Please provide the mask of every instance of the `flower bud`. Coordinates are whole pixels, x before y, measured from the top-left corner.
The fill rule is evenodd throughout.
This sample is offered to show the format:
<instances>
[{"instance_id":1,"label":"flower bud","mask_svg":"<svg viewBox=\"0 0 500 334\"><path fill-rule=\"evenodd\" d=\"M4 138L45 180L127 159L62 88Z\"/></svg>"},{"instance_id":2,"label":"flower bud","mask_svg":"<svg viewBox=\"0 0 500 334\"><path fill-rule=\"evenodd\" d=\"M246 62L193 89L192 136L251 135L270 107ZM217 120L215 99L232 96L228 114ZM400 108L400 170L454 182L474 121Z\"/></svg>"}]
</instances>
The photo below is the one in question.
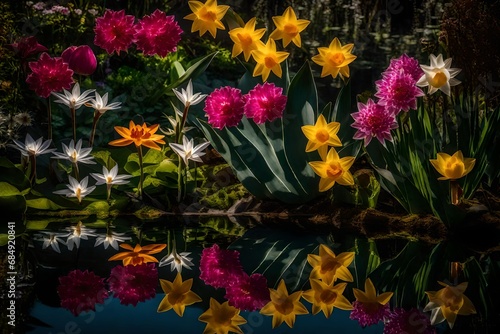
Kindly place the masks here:
<instances>
[{"instance_id":1,"label":"flower bud","mask_svg":"<svg viewBox=\"0 0 500 334\"><path fill-rule=\"evenodd\" d=\"M61 56L65 62L69 64L70 69L72 69L75 73L83 75L90 75L96 70L97 64L97 60L91 48L87 45L80 46L71 46L64 51Z\"/></svg>"}]
</instances>

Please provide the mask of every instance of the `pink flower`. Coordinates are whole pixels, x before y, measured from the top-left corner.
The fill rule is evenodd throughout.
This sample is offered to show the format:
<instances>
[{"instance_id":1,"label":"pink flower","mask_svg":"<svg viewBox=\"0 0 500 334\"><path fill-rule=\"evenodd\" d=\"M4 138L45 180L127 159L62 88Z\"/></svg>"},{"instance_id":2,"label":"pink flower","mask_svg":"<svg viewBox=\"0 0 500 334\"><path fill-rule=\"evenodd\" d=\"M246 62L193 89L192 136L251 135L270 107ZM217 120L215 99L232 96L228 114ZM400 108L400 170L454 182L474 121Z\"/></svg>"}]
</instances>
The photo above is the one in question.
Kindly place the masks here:
<instances>
[{"instance_id":1,"label":"pink flower","mask_svg":"<svg viewBox=\"0 0 500 334\"><path fill-rule=\"evenodd\" d=\"M407 311L401 308L398 308L391 312L385 320L385 324L383 334L399 334L403 333L412 334L434 334L436 333L435 329L431 326L430 320L426 314L422 312L415 308L413 308Z\"/></svg>"},{"instance_id":2,"label":"pink flower","mask_svg":"<svg viewBox=\"0 0 500 334\"><path fill-rule=\"evenodd\" d=\"M139 50L142 50L145 55L153 55L157 54L161 57L165 57L168 53L176 51L179 42L181 37L182 30L174 19L174 16L168 16L163 12L157 9L150 16L146 15L136 26L136 31L134 36L136 45Z\"/></svg>"},{"instance_id":3,"label":"pink flower","mask_svg":"<svg viewBox=\"0 0 500 334\"><path fill-rule=\"evenodd\" d=\"M124 10L117 11L107 10L103 17L96 18L96 24L94 30L95 33L94 44L106 50L109 55L116 51L118 55L122 49L125 53L134 40L135 29L134 25L135 17L131 15L126 15Z\"/></svg>"},{"instance_id":4,"label":"pink flower","mask_svg":"<svg viewBox=\"0 0 500 334\"><path fill-rule=\"evenodd\" d=\"M71 69L76 73L82 75L91 75L96 70L97 66L97 62L96 57L91 48L87 45L83 45L81 46L70 46L63 52L61 56L65 62L69 64L70 69Z\"/></svg>"},{"instance_id":5,"label":"pink flower","mask_svg":"<svg viewBox=\"0 0 500 334\"><path fill-rule=\"evenodd\" d=\"M153 298L156 294L156 288L158 284L158 271L154 263L146 263L139 265L117 266L112 269L108 281L110 289L116 297L120 299L120 303L126 305L133 304L134 306L138 303Z\"/></svg>"},{"instance_id":6,"label":"pink flower","mask_svg":"<svg viewBox=\"0 0 500 334\"><path fill-rule=\"evenodd\" d=\"M210 285L216 288L226 288L234 281L244 274L242 267L239 260L239 251L220 249L218 245L214 244L212 247L203 249L200 261L200 278L208 285Z\"/></svg>"},{"instance_id":7,"label":"pink flower","mask_svg":"<svg viewBox=\"0 0 500 334\"><path fill-rule=\"evenodd\" d=\"M362 303L355 300L353 304L353 309L350 314L350 319L357 320L362 327L370 326L376 324L381 321L390 314L389 304L382 305L378 303Z\"/></svg>"},{"instance_id":8,"label":"pink flower","mask_svg":"<svg viewBox=\"0 0 500 334\"><path fill-rule=\"evenodd\" d=\"M247 118L253 118L255 123L260 124L282 117L287 101L287 97L282 94L282 88L276 86L272 83L267 83L267 82L262 85L258 84L246 95L244 97L245 102L244 111Z\"/></svg>"},{"instance_id":9,"label":"pink flower","mask_svg":"<svg viewBox=\"0 0 500 334\"><path fill-rule=\"evenodd\" d=\"M104 286L104 278L102 278L89 271L73 270L66 276L59 277L59 285L57 289L58 294L61 300L61 306L71 311L76 316L85 311L95 310L96 303L103 304L105 299L108 297L108 293Z\"/></svg>"},{"instance_id":10,"label":"pink flower","mask_svg":"<svg viewBox=\"0 0 500 334\"><path fill-rule=\"evenodd\" d=\"M30 62L29 66L32 72L25 81L29 84L30 89L34 90L37 95L45 98L50 96L51 92L58 91L65 89L69 89L73 83L73 79L72 78L73 72L65 62L59 57L52 58L44 51L37 62Z\"/></svg>"},{"instance_id":11,"label":"pink flower","mask_svg":"<svg viewBox=\"0 0 500 334\"><path fill-rule=\"evenodd\" d=\"M366 105L358 102L358 110L360 111L351 114L355 121L351 126L358 130L353 137L355 139L364 139L364 144L366 147L374 136L383 144L385 144L385 139L392 141L392 137L390 131L398 127L394 114L382 105L374 103L372 99L368 99Z\"/></svg>"},{"instance_id":12,"label":"pink flower","mask_svg":"<svg viewBox=\"0 0 500 334\"><path fill-rule=\"evenodd\" d=\"M245 103L240 90L232 87L227 86L219 89L215 89L205 100L205 106L204 110L208 118L208 123L212 125L214 128L221 129L225 127L236 126L240 121L243 116Z\"/></svg>"},{"instance_id":13,"label":"pink flower","mask_svg":"<svg viewBox=\"0 0 500 334\"><path fill-rule=\"evenodd\" d=\"M267 280L262 274L253 274L249 277L246 273L242 273L237 279L230 283L228 287L226 287L226 293L225 298L229 300L229 305L233 306L241 310L252 311L259 310L270 301L270 293L267 284Z\"/></svg>"},{"instance_id":14,"label":"pink flower","mask_svg":"<svg viewBox=\"0 0 500 334\"><path fill-rule=\"evenodd\" d=\"M380 98L378 104L385 106L395 114L397 115L401 110L407 111L417 108L417 98L425 95L423 91L417 86L411 75L406 73L401 68L400 70L387 73L385 73L383 79L376 82L377 90L378 90L375 96Z\"/></svg>"},{"instance_id":15,"label":"pink flower","mask_svg":"<svg viewBox=\"0 0 500 334\"><path fill-rule=\"evenodd\" d=\"M386 73L391 72L398 72L402 69L405 73L410 75L412 77L413 81L417 82L424 73L423 72L418 62L415 58L410 57L405 54L403 54L400 58L392 59L389 66L386 71Z\"/></svg>"},{"instance_id":16,"label":"pink flower","mask_svg":"<svg viewBox=\"0 0 500 334\"><path fill-rule=\"evenodd\" d=\"M13 43L8 45L20 58L24 60L34 54L41 52L49 50L44 46L38 43L37 39L33 36L29 36L21 39L17 43Z\"/></svg>"}]
</instances>

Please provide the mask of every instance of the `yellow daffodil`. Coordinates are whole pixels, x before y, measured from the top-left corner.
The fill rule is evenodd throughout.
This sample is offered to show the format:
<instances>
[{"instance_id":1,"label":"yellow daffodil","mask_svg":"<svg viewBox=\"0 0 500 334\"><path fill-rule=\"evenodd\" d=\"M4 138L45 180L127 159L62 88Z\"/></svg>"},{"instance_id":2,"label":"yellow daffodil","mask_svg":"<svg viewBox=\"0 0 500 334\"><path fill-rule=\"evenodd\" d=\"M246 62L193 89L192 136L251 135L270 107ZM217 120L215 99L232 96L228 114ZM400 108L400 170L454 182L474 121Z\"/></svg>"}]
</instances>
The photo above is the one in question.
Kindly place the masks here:
<instances>
[{"instance_id":1,"label":"yellow daffodil","mask_svg":"<svg viewBox=\"0 0 500 334\"><path fill-rule=\"evenodd\" d=\"M342 185L354 185L354 180L349 170L356 158L351 156L340 158L334 148L331 148L328 153L324 161L317 161L309 162L309 164L316 174L320 176L319 191L322 192L329 190L337 182Z\"/></svg>"},{"instance_id":2,"label":"yellow daffodil","mask_svg":"<svg viewBox=\"0 0 500 334\"><path fill-rule=\"evenodd\" d=\"M276 48L276 42L272 39L268 39L267 43L259 46L257 49L252 51L252 54L257 64L256 65L253 72L253 77L257 76L262 75L262 79L265 83L271 71L277 76L281 79L282 73L282 69L280 64L289 56L289 52L277 51Z\"/></svg>"},{"instance_id":3,"label":"yellow daffodil","mask_svg":"<svg viewBox=\"0 0 500 334\"><path fill-rule=\"evenodd\" d=\"M182 317L186 306L199 302L203 301L197 294L191 291L193 280L192 278L187 280L183 282L182 278L180 273L177 273L176 279L172 282L166 280L160 279L160 283L162 288L166 295L165 296L160 303L158 307L158 312L163 312L168 311L172 309L181 317Z\"/></svg>"},{"instance_id":4,"label":"yellow daffodil","mask_svg":"<svg viewBox=\"0 0 500 334\"><path fill-rule=\"evenodd\" d=\"M133 143L138 147L141 146L145 146L157 150L162 150L157 144L166 144L162 139L164 135L155 134L159 127L159 124L152 125L148 127L144 122L142 125L137 125L132 121L130 121L129 128L118 126L114 127L115 131L123 137L123 138L111 141L108 145L117 146L127 146Z\"/></svg>"},{"instance_id":5,"label":"yellow daffodil","mask_svg":"<svg viewBox=\"0 0 500 334\"><path fill-rule=\"evenodd\" d=\"M343 252L336 256L335 253L327 246L322 243L319 247L319 255L312 254L308 254L307 260L313 268L309 278L314 279L320 279L327 284L332 284L338 278L347 282L353 282L353 277L348 268L347 268L354 259L354 252Z\"/></svg>"},{"instance_id":6,"label":"yellow daffodil","mask_svg":"<svg viewBox=\"0 0 500 334\"><path fill-rule=\"evenodd\" d=\"M249 60L252 51L264 46L264 43L260 40L264 34L266 30L265 28L255 30L256 18L254 17L247 22L244 27L240 27L232 29L229 33L230 38L234 43L232 50L232 57L236 57L243 52L244 54L245 61Z\"/></svg>"},{"instance_id":7,"label":"yellow daffodil","mask_svg":"<svg viewBox=\"0 0 500 334\"><path fill-rule=\"evenodd\" d=\"M365 282L365 290L364 292L356 288L353 288L353 292L357 302L362 304L365 311L372 314L376 314L378 310L383 307L389 302L393 295L393 292L385 292L377 296L376 290L371 280L368 277Z\"/></svg>"},{"instance_id":8,"label":"yellow daffodil","mask_svg":"<svg viewBox=\"0 0 500 334\"><path fill-rule=\"evenodd\" d=\"M455 180L461 178L466 175L471 171L475 164L475 158L464 158L462 152L459 150L451 156L445 153L437 153L437 159L431 159L430 161L437 171L443 176L438 178L438 180Z\"/></svg>"},{"instance_id":9,"label":"yellow daffodil","mask_svg":"<svg viewBox=\"0 0 500 334\"><path fill-rule=\"evenodd\" d=\"M277 290L269 288L270 292L271 301L266 304L259 313L270 316L273 316L272 323L272 329L276 328L284 322L291 328L293 328L296 316L310 313L300 301L303 292L299 291L295 292L290 295L288 293L284 280L282 279L279 284Z\"/></svg>"},{"instance_id":10,"label":"yellow daffodil","mask_svg":"<svg viewBox=\"0 0 500 334\"><path fill-rule=\"evenodd\" d=\"M336 285L329 285L317 279L310 279L311 289L303 293L303 297L312 304L312 313L315 315L321 311L322 311L327 319L331 316L334 307L344 310L352 310L352 305L343 294L343 293L348 283L340 283Z\"/></svg>"},{"instance_id":11,"label":"yellow daffodil","mask_svg":"<svg viewBox=\"0 0 500 334\"><path fill-rule=\"evenodd\" d=\"M283 39L283 46L286 47L292 41L296 46L301 47L301 40L300 33L309 25L310 21L302 19L297 19L296 15L294 11L290 6L285 11L282 16L275 16L272 18L276 28L271 34L269 38L276 40Z\"/></svg>"},{"instance_id":12,"label":"yellow daffodil","mask_svg":"<svg viewBox=\"0 0 500 334\"><path fill-rule=\"evenodd\" d=\"M327 152L329 146L339 147L343 145L342 144L337 134L340 128L340 123L334 122L326 123L326 119L323 115L319 115L315 125L305 125L301 127L302 131L307 138L308 142L306 146L306 152L311 152L319 149L319 153L322 159L325 159Z\"/></svg>"},{"instance_id":13,"label":"yellow daffodil","mask_svg":"<svg viewBox=\"0 0 500 334\"><path fill-rule=\"evenodd\" d=\"M191 20L193 21L191 32L199 31L200 36L204 35L208 30L214 39L216 36L217 29L226 30L221 20L224 16L230 7L226 5L217 5L217 0L207 0L205 4L199 1L189 1L188 3L192 13L184 17L184 19Z\"/></svg>"},{"instance_id":14,"label":"yellow daffodil","mask_svg":"<svg viewBox=\"0 0 500 334\"><path fill-rule=\"evenodd\" d=\"M468 283L464 282L456 286L452 286L442 282L437 282L445 288L438 291L431 291L425 292L429 298L429 302L424 309L424 312L431 311L431 324L434 325L438 324L446 320L451 328L453 328L457 315L465 315L476 314L475 308L469 298L464 295L464 293L467 287Z\"/></svg>"},{"instance_id":15,"label":"yellow daffodil","mask_svg":"<svg viewBox=\"0 0 500 334\"><path fill-rule=\"evenodd\" d=\"M144 263L152 262L156 263L159 261L154 257L150 254L155 254L161 252L166 246L166 244L152 244L141 247L138 243L135 247L130 246L132 245L124 244L118 245L122 248L129 250L128 252L122 252L114 255L107 261L123 260L123 266L132 265L140 265Z\"/></svg>"},{"instance_id":16,"label":"yellow daffodil","mask_svg":"<svg viewBox=\"0 0 500 334\"><path fill-rule=\"evenodd\" d=\"M203 333L208 334L208 333L227 334L231 332L243 334L242 330L238 326L246 323L246 321L243 317L239 315L240 310L232 306L229 306L228 301L221 304L211 297L210 302L210 308L199 317L199 321L207 323L206 327Z\"/></svg>"},{"instance_id":17,"label":"yellow daffodil","mask_svg":"<svg viewBox=\"0 0 500 334\"><path fill-rule=\"evenodd\" d=\"M417 86L422 87L429 86L428 94L432 94L437 91L440 90L447 95L450 96L450 87L462 83L454 77L462 70L457 68L451 68L452 57L443 61L442 55L435 56L431 53L430 58L430 66L424 65L420 65L424 73L417 83Z\"/></svg>"},{"instance_id":18,"label":"yellow daffodil","mask_svg":"<svg viewBox=\"0 0 500 334\"><path fill-rule=\"evenodd\" d=\"M348 78L350 75L348 64L355 60L357 56L350 54L355 44L347 44L342 46L338 38L336 36L328 47L319 47L318 50L319 54L312 57L311 59L317 64L323 67L321 74L321 78L330 75L335 79L340 72L341 78Z\"/></svg>"}]
</instances>

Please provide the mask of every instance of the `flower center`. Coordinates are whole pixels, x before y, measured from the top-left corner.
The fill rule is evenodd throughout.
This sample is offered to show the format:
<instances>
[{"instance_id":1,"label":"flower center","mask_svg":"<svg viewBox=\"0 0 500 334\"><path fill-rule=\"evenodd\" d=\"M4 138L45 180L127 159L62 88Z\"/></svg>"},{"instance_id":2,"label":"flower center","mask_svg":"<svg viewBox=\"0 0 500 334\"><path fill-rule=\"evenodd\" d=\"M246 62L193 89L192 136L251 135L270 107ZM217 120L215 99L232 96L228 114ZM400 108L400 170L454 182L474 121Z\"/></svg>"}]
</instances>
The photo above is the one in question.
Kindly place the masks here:
<instances>
[{"instance_id":1,"label":"flower center","mask_svg":"<svg viewBox=\"0 0 500 334\"><path fill-rule=\"evenodd\" d=\"M265 57L264 62L265 66L270 69L277 65L278 63L273 57L267 56L269 57Z\"/></svg>"},{"instance_id":2,"label":"flower center","mask_svg":"<svg viewBox=\"0 0 500 334\"><path fill-rule=\"evenodd\" d=\"M174 291L171 291L168 295L168 300L171 305L180 304L182 304L185 298L185 294Z\"/></svg>"},{"instance_id":3,"label":"flower center","mask_svg":"<svg viewBox=\"0 0 500 334\"><path fill-rule=\"evenodd\" d=\"M295 24L287 23L284 27L284 32L288 35L292 37L295 37L298 33L298 29L296 25Z\"/></svg>"},{"instance_id":4,"label":"flower center","mask_svg":"<svg viewBox=\"0 0 500 334\"><path fill-rule=\"evenodd\" d=\"M448 308L449 308L455 313L457 313L462 306L463 304L463 300L460 295L458 295L452 290L448 288L444 289L443 298L444 305Z\"/></svg>"},{"instance_id":5,"label":"flower center","mask_svg":"<svg viewBox=\"0 0 500 334\"><path fill-rule=\"evenodd\" d=\"M447 82L448 81L446 76L445 73L441 72L437 72L431 80L430 83L433 87L439 88L446 84Z\"/></svg>"},{"instance_id":6,"label":"flower center","mask_svg":"<svg viewBox=\"0 0 500 334\"><path fill-rule=\"evenodd\" d=\"M281 298L276 304L275 302L275 307L278 312L284 315L288 315L289 314L293 311L294 307L293 302L292 302L287 298Z\"/></svg>"},{"instance_id":7,"label":"flower center","mask_svg":"<svg viewBox=\"0 0 500 334\"><path fill-rule=\"evenodd\" d=\"M240 42L243 46L248 47L253 43L253 39L252 38L249 34L245 33L244 34L238 33L237 36L240 41Z\"/></svg>"},{"instance_id":8,"label":"flower center","mask_svg":"<svg viewBox=\"0 0 500 334\"><path fill-rule=\"evenodd\" d=\"M335 301L337 297L337 293L333 291L329 290L323 290L320 295L320 300L326 304L329 305L335 302Z\"/></svg>"},{"instance_id":9,"label":"flower center","mask_svg":"<svg viewBox=\"0 0 500 334\"><path fill-rule=\"evenodd\" d=\"M76 150L72 150L74 151L71 154L71 161L74 163L78 162L77 161L77 155L78 157Z\"/></svg>"},{"instance_id":10,"label":"flower center","mask_svg":"<svg viewBox=\"0 0 500 334\"><path fill-rule=\"evenodd\" d=\"M205 9L207 8L203 8L200 10L200 14L199 17L204 21L210 22L214 22L217 20L217 16L215 12Z\"/></svg>"},{"instance_id":11,"label":"flower center","mask_svg":"<svg viewBox=\"0 0 500 334\"><path fill-rule=\"evenodd\" d=\"M106 181L107 184L111 184L113 180L114 179L110 176L107 176Z\"/></svg>"},{"instance_id":12,"label":"flower center","mask_svg":"<svg viewBox=\"0 0 500 334\"><path fill-rule=\"evenodd\" d=\"M316 132L315 136L318 141L322 143L326 143L330 137L328 131L324 130L326 129L321 129Z\"/></svg>"},{"instance_id":13,"label":"flower center","mask_svg":"<svg viewBox=\"0 0 500 334\"><path fill-rule=\"evenodd\" d=\"M329 258L324 260L323 260L321 264L321 273L324 274L331 271L336 272L336 271L340 266L340 264L334 259Z\"/></svg>"},{"instance_id":14,"label":"flower center","mask_svg":"<svg viewBox=\"0 0 500 334\"><path fill-rule=\"evenodd\" d=\"M81 189L79 186L76 190L76 196L79 202L81 202Z\"/></svg>"},{"instance_id":15,"label":"flower center","mask_svg":"<svg viewBox=\"0 0 500 334\"><path fill-rule=\"evenodd\" d=\"M465 167L463 162L459 160L454 157L453 157L447 161L445 170L446 176L455 179L462 177L465 171Z\"/></svg>"},{"instance_id":16,"label":"flower center","mask_svg":"<svg viewBox=\"0 0 500 334\"><path fill-rule=\"evenodd\" d=\"M229 309L224 308L215 312L213 312L214 322L223 326L231 326L232 322L232 318L236 315L236 312Z\"/></svg>"},{"instance_id":17,"label":"flower center","mask_svg":"<svg viewBox=\"0 0 500 334\"><path fill-rule=\"evenodd\" d=\"M345 58L344 54L342 52L338 52L338 53L331 54L329 58L330 63L336 67L338 67L344 62Z\"/></svg>"},{"instance_id":18,"label":"flower center","mask_svg":"<svg viewBox=\"0 0 500 334\"><path fill-rule=\"evenodd\" d=\"M326 172L328 177L331 178L337 179L342 175L343 171L341 167L338 162L333 162L329 164L329 165Z\"/></svg>"}]
</instances>

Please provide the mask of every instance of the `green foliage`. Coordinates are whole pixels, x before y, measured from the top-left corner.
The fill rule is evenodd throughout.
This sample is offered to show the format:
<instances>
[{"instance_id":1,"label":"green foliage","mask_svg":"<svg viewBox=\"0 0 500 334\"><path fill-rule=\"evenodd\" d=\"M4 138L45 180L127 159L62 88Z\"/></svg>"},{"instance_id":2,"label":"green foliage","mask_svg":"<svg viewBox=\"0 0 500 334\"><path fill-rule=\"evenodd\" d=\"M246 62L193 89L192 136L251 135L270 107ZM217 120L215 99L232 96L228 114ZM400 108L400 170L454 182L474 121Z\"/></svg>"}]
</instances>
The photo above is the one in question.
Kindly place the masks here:
<instances>
[{"instance_id":1,"label":"green foliage","mask_svg":"<svg viewBox=\"0 0 500 334\"><path fill-rule=\"evenodd\" d=\"M461 96L455 103L453 115L455 120L446 122L446 132L439 132L436 123L431 120L429 110L425 109L424 104L419 104L418 110L409 112L407 119L398 118L399 128L393 131L394 142L386 142L385 148L377 141L373 141L365 148L370 162L378 174L381 186L399 201L406 210L411 213L433 213L438 217L449 227L454 228L463 220L465 213L458 207L450 203L449 186L449 181L440 181L436 179L440 176L431 164L429 159L436 159L438 152L444 152L451 155L458 150L462 151L464 157L471 157L476 159L476 164L472 171L459 181L464 193L464 198L470 198L484 178L488 162L488 157L492 151L499 152L499 145L491 145L493 139L500 124L500 113L498 109L487 113L475 124L468 111L470 107L465 96Z\"/></svg>"}]
</instances>

